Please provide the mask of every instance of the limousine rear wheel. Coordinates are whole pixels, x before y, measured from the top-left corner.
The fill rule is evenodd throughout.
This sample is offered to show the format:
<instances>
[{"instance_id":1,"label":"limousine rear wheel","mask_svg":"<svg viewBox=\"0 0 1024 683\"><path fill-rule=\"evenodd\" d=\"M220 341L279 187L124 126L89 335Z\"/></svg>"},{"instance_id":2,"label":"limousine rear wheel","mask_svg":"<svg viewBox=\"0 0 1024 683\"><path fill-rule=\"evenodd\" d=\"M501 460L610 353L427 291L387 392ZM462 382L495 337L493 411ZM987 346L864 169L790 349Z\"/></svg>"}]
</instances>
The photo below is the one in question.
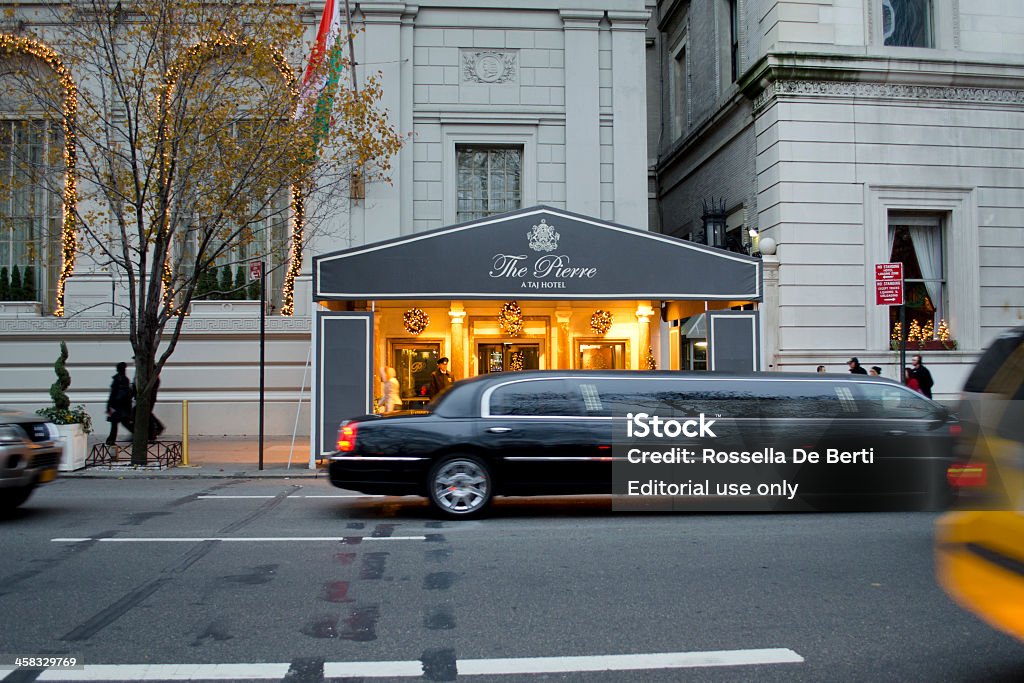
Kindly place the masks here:
<instances>
[{"instance_id":1,"label":"limousine rear wheel","mask_svg":"<svg viewBox=\"0 0 1024 683\"><path fill-rule=\"evenodd\" d=\"M470 455L452 455L438 462L430 471L427 482L430 501L446 516L463 518L473 516L483 511L491 501L493 494L492 480L487 465L480 458Z\"/></svg>"}]
</instances>

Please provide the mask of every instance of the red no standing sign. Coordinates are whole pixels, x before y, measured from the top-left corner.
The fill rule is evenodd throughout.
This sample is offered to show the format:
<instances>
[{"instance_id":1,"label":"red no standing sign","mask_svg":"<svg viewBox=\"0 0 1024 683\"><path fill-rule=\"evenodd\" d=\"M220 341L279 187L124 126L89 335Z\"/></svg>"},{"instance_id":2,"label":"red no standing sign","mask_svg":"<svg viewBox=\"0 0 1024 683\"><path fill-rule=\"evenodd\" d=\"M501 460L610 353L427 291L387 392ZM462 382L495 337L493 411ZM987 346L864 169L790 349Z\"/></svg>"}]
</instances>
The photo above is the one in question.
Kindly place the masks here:
<instances>
[{"instance_id":1,"label":"red no standing sign","mask_svg":"<svg viewBox=\"0 0 1024 683\"><path fill-rule=\"evenodd\" d=\"M900 305L904 304L903 281L903 263L890 263L876 264L875 269L876 305Z\"/></svg>"}]
</instances>

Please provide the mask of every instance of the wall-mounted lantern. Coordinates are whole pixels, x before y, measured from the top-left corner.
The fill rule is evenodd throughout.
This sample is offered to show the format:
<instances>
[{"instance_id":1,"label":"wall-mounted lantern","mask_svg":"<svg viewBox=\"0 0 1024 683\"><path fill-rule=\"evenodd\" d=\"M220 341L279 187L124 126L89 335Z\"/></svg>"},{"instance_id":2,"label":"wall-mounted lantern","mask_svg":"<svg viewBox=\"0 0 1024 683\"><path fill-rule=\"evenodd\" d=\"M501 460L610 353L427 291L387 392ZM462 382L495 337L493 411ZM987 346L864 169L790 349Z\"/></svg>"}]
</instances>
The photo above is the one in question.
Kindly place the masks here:
<instances>
[{"instance_id":1,"label":"wall-mounted lantern","mask_svg":"<svg viewBox=\"0 0 1024 683\"><path fill-rule=\"evenodd\" d=\"M720 248L726 248L726 224L727 216L724 198L716 201L713 197L710 201L704 200L702 218L704 229L704 242L709 246Z\"/></svg>"}]
</instances>

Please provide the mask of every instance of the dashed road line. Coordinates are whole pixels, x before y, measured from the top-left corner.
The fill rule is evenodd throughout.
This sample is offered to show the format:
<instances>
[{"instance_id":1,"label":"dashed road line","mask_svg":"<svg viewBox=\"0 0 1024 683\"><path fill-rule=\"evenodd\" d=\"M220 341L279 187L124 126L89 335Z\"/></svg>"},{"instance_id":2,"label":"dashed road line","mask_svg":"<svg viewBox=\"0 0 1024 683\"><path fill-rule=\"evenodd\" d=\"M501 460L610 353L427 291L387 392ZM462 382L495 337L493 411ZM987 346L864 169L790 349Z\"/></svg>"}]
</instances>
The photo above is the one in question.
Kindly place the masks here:
<instances>
[{"instance_id":1,"label":"dashed road line","mask_svg":"<svg viewBox=\"0 0 1024 683\"><path fill-rule=\"evenodd\" d=\"M383 536L299 537L165 537L133 538L129 537L107 538L84 537L80 538L52 538L50 542L61 543L82 543L91 541L113 543L170 543L183 542L194 543L211 541L234 542L339 542L351 544L366 541L425 541L429 538L423 534L412 536Z\"/></svg>"}]
</instances>

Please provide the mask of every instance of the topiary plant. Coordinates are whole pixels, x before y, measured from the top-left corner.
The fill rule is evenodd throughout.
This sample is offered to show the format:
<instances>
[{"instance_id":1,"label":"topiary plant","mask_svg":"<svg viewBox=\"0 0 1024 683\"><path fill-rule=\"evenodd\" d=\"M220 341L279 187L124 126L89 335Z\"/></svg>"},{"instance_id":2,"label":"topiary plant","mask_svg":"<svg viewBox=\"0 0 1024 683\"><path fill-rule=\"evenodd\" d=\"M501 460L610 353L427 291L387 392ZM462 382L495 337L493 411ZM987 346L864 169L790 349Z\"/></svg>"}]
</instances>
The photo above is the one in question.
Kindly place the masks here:
<instances>
[{"instance_id":1,"label":"topiary plant","mask_svg":"<svg viewBox=\"0 0 1024 683\"><path fill-rule=\"evenodd\" d=\"M8 268L5 266L0 269L0 301L11 301L10 286L10 278Z\"/></svg>"},{"instance_id":2,"label":"topiary plant","mask_svg":"<svg viewBox=\"0 0 1024 683\"><path fill-rule=\"evenodd\" d=\"M66 410L70 407L70 400L65 392L71 383L70 375L66 368L66 362L69 356L66 342L60 341L60 354L54 365L54 369L57 376L57 381L51 385L49 392L55 409Z\"/></svg>"},{"instance_id":3,"label":"topiary plant","mask_svg":"<svg viewBox=\"0 0 1024 683\"><path fill-rule=\"evenodd\" d=\"M69 356L66 342L60 341L60 355L53 366L58 379L50 388L49 392L54 406L38 410L37 413L46 417L53 423L62 425L71 424L82 424L85 433L92 433L92 426L91 417L82 405L78 405L74 409L70 409L70 400L66 393L67 388L71 385L71 378L65 364Z\"/></svg>"}]
</instances>

